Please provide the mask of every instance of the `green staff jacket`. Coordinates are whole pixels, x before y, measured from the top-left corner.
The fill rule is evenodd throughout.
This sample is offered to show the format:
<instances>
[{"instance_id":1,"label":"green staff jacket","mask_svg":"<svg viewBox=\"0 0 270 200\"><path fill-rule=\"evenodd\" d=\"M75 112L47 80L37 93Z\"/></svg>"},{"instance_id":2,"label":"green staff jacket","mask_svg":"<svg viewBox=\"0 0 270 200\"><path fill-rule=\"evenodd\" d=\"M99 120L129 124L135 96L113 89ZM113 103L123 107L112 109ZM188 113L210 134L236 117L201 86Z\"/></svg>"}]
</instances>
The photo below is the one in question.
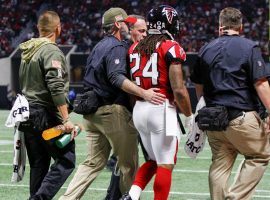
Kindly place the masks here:
<instances>
[{"instance_id":1,"label":"green staff jacket","mask_svg":"<svg viewBox=\"0 0 270 200\"><path fill-rule=\"evenodd\" d=\"M47 107L49 110L57 112L57 107L68 103L67 95L69 88L69 81L68 70L65 57L63 53L57 46L57 45L46 38L34 38L19 45L22 52L22 56L20 68L19 73L19 77L20 85L22 92L25 96L29 102L29 104L36 104Z\"/></svg>"}]
</instances>

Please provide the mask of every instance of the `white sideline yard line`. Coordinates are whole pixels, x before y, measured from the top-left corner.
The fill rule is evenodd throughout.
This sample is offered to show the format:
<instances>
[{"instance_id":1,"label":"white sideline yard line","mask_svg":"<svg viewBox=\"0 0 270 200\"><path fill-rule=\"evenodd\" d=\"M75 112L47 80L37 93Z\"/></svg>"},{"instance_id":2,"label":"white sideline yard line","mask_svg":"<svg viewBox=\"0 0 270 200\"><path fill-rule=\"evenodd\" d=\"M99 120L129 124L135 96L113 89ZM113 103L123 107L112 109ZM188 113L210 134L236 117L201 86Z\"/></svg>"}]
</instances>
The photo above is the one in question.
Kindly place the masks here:
<instances>
[{"instance_id":1,"label":"white sideline yard line","mask_svg":"<svg viewBox=\"0 0 270 200\"><path fill-rule=\"evenodd\" d=\"M190 159L194 160L199 159L211 160L211 157L205 157L201 156L201 157L199 156L195 159L193 159L187 156L178 155L177 158L182 159ZM10 151L4 150L0 150L0 153L12 153L13 155L13 151L8 150ZM82 153L76 153L77 156L85 156L88 154ZM143 157L143 155L139 155L139 157Z\"/></svg>"},{"instance_id":2,"label":"white sideline yard line","mask_svg":"<svg viewBox=\"0 0 270 200\"><path fill-rule=\"evenodd\" d=\"M173 195L183 195L190 196L188 195L203 196L210 196L209 193L202 193L186 192L177 192L171 191L170 194ZM28 185L18 184L0 184L0 187L24 187L28 188L29 187ZM88 188L88 190L101 191L107 191L107 188L90 188L92 187ZM253 195L253 197L260 198L265 198L270 199L270 195ZM146 190L142 192L146 193L153 193L153 191L151 190ZM66 188L68 187L65 186L61 187L61 189L68 189ZM256 190L256 192L258 192L261 190ZM270 194L270 191L268 191L269 192Z\"/></svg>"},{"instance_id":3,"label":"white sideline yard line","mask_svg":"<svg viewBox=\"0 0 270 200\"><path fill-rule=\"evenodd\" d=\"M211 161L211 157L203 156L199 156L195 159L193 159L187 156L178 155L177 158L181 160L181 159L185 159L198 160L207 160ZM12 153L13 155L13 151L0 150L0 154L3 153ZM76 156L85 156L88 154L82 153L77 153ZM243 157L240 157L235 160L237 161L242 161L243 159ZM140 158L143 158L143 155L139 155Z\"/></svg>"},{"instance_id":4,"label":"white sideline yard line","mask_svg":"<svg viewBox=\"0 0 270 200\"><path fill-rule=\"evenodd\" d=\"M192 170L178 169L173 169L173 172L188 173L207 173L208 175L209 171L207 170ZM264 173L264 176L269 176L270 174L270 173ZM238 172L234 171L233 170L232 174L236 174Z\"/></svg>"},{"instance_id":5,"label":"white sideline yard line","mask_svg":"<svg viewBox=\"0 0 270 200\"><path fill-rule=\"evenodd\" d=\"M264 193L270 193L270 190L256 190L257 192Z\"/></svg>"},{"instance_id":6,"label":"white sideline yard line","mask_svg":"<svg viewBox=\"0 0 270 200\"><path fill-rule=\"evenodd\" d=\"M207 175L209 171L207 170L195 170L179 169L174 169L173 172L186 173L207 173ZM9 163L0 163L0 166L13 166L13 164ZM264 173L264 176L269 176L270 174L270 173ZM236 171L233 171L232 174L236 174ZM29 164L27 164L25 165L29 167Z\"/></svg>"},{"instance_id":7,"label":"white sideline yard line","mask_svg":"<svg viewBox=\"0 0 270 200\"><path fill-rule=\"evenodd\" d=\"M13 143L13 139L9 140L1 140L0 138L0 145L12 145ZM211 151L210 147L206 146L203 148L203 151ZM182 143L180 143L179 146L180 147L179 150L183 150L184 152L184 144ZM79 138L75 140L81 141L85 141L85 139L83 138ZM76 146L84 146L87 144L80 144L76 143ZM4 142L1 142L2 141Z\"/></svg>"},{"instance_id":8,"label":"white sideline yard line","mask_svg":"<svg viewBox=\"0 0 270 200\"><path fill-rule=\"evenodd\" d=\"M195 159L193 159L187 156L178 155L177 158L180 159L184 159L199 160L211 160L211 157L201 156L199 156ZM13 151L0 150L0 153L12 153L13 155ZM77 156L85 156L88 154L82 153L76 153ZM242 158L238 158L235 160L239 161L243 159ZM140 158L143 158L143 155L139 155Z\"/></svg>"},{"instance_id":9,"label":"white sideline yard line","mask_svg":"<svg viewBox=\"0 0 270 200\"><path fill-rule=\"evenodd\" d=\"M0 140L0 145L9 145L13 144L13 140Z\"/></svg>"},{"instance_id":10,"label":"white sideline yard line","mask_svg":"<svg viewBox=\"0 0 270 200\"><path fill-rule=\"evenodd\" d=\"M2 144L0 139L0 146L5 146L3 145L8 146L14 145L13 144L13 140L4 140L7 142L2 142ZM206 152L207 151L211 151L211 149L207 147L204 147L203 151ZM76 144L76 146L84 146L87 144ZM184 153L184 150L181 144L179 150L183 151ZM86 139L82 139L80 140L84 140Z\"/></svg>"},{"instance_id":11,"label":"white sideline yard line","mask_svg":"<svg viewBox=\"0 0 270 200\"><path fill-rule=\"evenodd\" d=\"M177 158L181 160L181 159L185 159L198 160L207 160L211 161L211 157L203 156L199 156L195 159L193 159L187 156L178 155ZM12 153L13 155L13 151L10 151L0 150L0 154L3 153ZM85 156L88 154L82 153L77 153L76 156ZM236 161L242 161L243 158L237 158ZM139 155L140 158L143 158L143 155Z\"/></svg>"}]
</instances>

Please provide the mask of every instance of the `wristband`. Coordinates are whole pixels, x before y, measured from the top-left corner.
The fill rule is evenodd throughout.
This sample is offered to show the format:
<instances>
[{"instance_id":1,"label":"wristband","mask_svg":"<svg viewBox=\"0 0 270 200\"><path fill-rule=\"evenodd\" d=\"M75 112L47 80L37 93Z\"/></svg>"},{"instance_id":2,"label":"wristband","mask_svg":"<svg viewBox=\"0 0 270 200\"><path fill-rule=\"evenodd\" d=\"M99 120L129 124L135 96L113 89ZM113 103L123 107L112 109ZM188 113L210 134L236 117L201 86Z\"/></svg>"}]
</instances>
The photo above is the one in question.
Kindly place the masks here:
<instances>
[{"instance_id":1,"label":"wristband","mask_svg":"<svg viewBox=\"0 0 270 200\"><path fill-rule=\"evenodd\" d=\"M185 122L185 126L186 128L190 128L193 122L194 115L192 113L190 116L186 117Z\"/></svg>"}]
</instances>

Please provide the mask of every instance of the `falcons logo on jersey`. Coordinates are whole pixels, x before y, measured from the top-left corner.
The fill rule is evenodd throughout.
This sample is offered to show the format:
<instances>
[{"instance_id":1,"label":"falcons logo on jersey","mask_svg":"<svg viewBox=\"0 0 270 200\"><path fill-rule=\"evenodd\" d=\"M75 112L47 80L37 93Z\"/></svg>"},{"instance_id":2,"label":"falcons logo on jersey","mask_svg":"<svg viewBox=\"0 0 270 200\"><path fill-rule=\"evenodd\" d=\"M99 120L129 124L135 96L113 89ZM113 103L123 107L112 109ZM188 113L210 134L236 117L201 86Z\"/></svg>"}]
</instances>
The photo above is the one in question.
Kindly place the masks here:
<instances>
[{"instance_id":1,"label":"falcons logo on jersey","mask_svg":"<svg viewBox=\"0 0 270 200\"><path fill-rule=\"evenodd\" d=\"M172 8L166 7L164 7L162 11L162 15L164 15L165 14L169 23L172 24L172 21L173 17L177 15L176 11Z\"/></svg>"}]
</instances>

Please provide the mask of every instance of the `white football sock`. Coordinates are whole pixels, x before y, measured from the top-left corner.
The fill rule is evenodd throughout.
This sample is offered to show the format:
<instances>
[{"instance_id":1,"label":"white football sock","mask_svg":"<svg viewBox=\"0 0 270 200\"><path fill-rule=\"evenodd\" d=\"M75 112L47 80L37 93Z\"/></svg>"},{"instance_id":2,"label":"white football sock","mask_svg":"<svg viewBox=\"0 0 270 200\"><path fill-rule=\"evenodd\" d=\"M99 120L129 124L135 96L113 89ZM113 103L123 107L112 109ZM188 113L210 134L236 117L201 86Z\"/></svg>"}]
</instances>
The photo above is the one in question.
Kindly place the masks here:
<instances>
[{"instance_id":1,"label":"white football sock","mask_svg":"<svg viewBox=\"0 0 270 200\"><path fill-rule=\"evenodd\" d=\"M129 194L132 199L133 200L139 200L142 190L139 186L135 185L132 185L130 190L129 193Z\"/></svg>"}]
</instances>

